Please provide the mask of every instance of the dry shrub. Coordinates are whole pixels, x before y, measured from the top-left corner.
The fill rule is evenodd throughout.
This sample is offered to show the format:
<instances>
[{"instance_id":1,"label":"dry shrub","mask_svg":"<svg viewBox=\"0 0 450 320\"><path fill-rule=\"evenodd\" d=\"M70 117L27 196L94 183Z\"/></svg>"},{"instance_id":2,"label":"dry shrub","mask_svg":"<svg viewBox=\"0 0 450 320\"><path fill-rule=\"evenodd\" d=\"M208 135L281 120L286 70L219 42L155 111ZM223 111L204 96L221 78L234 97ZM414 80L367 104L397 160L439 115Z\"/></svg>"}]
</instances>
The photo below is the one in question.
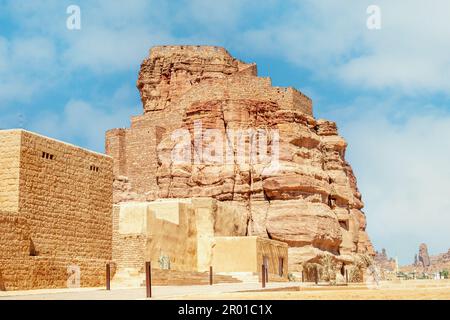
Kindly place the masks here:
<instances>
[{"instance_id":1,"label":"dry shrub","mask_svg":"<svg viewBox=\"0 0 450 320\"><path fill-rule=\"evenodd\" d=\"M357 254L353 257L355 258L354 264L350 267L349 272L349 282L361 282L364 280L364 276L363 276L366 269L372 265L373 265L373 258L370 256L366 254Z\"/></svg>"},{"instance_id":2,"label":"dry shrub","mask_svg":"<svg viewBox=\"0 0 450 320\"><path fill-rule=\"evenodd\" d=\"M336 279L336 270L337 266L336 261L330 256L332 255L325 255L321 258L322 274L322 279L329 282L337 280Z\"/></svg>"}]
</instances>

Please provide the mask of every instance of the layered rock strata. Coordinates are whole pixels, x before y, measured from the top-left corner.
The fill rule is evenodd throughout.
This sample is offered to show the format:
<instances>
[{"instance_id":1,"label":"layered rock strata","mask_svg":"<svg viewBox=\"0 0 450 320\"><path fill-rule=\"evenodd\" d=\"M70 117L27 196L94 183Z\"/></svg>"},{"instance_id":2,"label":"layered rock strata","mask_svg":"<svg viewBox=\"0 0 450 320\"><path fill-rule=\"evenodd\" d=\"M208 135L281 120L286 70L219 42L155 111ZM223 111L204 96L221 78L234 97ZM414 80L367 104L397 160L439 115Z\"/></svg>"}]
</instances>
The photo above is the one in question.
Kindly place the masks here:
<instances>
[{"instance_id":1,"label":"layered rock strata","mask_svg":"<svg viewBox=\"0 0 450 320\"><path fill-rule=\"evenodd\" d=\"M151 48L149 57L142 62L137 84L141 97L144 113L131 119L131 128L109 130L106 135L106 152L114 158L115 189L113 201L150 201L160 198L181 198L210 197L237 206L245 220L245 235L256 235L289 243L290 270L299 270L301 262L318 260L321 255L328 253L349 262L353 253L374 253L366 229L366 219L362 210L363 204L352 169L345 159L347 143L338 133L335 122L314 119L311 99L295 89L272 86L270 78L257 77L257 65L242 62L234 58L223 48L198 46L163 46Z\"/></svg>"}]
</instances>

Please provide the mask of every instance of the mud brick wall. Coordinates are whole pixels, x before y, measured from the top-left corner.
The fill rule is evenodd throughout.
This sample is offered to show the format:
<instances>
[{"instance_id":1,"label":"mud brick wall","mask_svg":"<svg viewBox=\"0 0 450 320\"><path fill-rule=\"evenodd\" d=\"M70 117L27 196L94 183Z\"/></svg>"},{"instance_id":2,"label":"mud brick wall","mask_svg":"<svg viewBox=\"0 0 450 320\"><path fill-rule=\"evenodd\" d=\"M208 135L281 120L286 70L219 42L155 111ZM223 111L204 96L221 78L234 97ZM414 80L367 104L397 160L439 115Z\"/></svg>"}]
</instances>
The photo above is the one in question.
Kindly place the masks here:
<instances>
[{"instance_id":1,"label":"mud brick wall","mask_svg":"<svg viewBox=\"0 0 450 320\"><path fill-rule=\"evenodd\" d=\"M257 238L257 259L258 273L260 274L261 269L264 262L264 257L268 257L268 270L270 274L279 275L280 259L283 259L283 277L288 277L288 245L283 242L271 240L263 238Z\"/></svg>"},{"instance_id":2,"label":"mud brick wall","mask_svg":"<svg viewBox=\"0 0 450 320\"><path fill-rule=\"evenodd\" d=\"M68 277L67 268L72 265L78 265L81 269L81 286L96 286L104 283L105 264L111 260L112 250L112 161L110 157L22 130L0 131L0 147L18 151L13 158L8 152L0 153L0 162L8 163L9 172L14 172L15 184L8 187L19 192L2 193L7 196L0 199L0 272L3 286L7 290L41 288L65 287ZM7 211L15 208L10 204L17 200L17 209L12 212Z\"/></svg>"},{"instance_id":3,"label":"mud brick wall","mask_svg":"<svg viewBox=\"0 0 450 320\"><path fill-rule=\"evenodd\" d=\"M9 130L0 132L0 211L17 212L19 203L19 171L20 149L21 132Z\"/></svg>"},{"instance_id":4,"label":"mud brick wall","mask_svg":"<svg viewBox=\"0 0 450 320\"><path fill-rule=\"evenodd\" d=\"M124 235L119 233L119 226L120 206L113 206L113 233L112 258L117 267L118 270L125 268L134 268L141 271L143 268L145 260L145 251L147 240L147 234L136 234Z\"/></svg>"},{"instance_id":5,"label":"mud brick wall","mask_svg":"<svg viewBox=\"0 0 450 320\"><path fill-rule=\"evenodd\" d=\"M68 287L68 281L71 276L70 266L75 266L79 267L80 287L97 287L105 285L106 270L104 260L88 259L73 259L69 260L64 258L36 256L34 257L19 258L14 260L8 259L0 259L0 289L9 291L16 290L45 289L43 288L63 288ZM114 268L111 273L114 274Z\"/></svg>"},{"instance_id":6,"label":"mud brick wall","mask_svg":"<svg viewBox=\"0 0 450 320\"><path fill-rule=\"evenodd\" d=\"M23 257L28 257L30 254L31 241L28 224L25 218L21 217L16 213L12 213L0 211L0 259Z\"/></svg>"},{"instance_id":7,"label":"mud brick wall","mask_svg":"<svg viewBox=\"0 0 450 320\"><path fill-rule=\"evenodd\" d=\"M38 253L67 257L77 257L101 259L111 259L112 225L112 159L74 146L49 139L27 132L23 132L21 154L20 193L19 209L20 214L27 217L33 242ZM42 158L44 152L49 153L53 159Z\"/></svg>"}]
</instances>

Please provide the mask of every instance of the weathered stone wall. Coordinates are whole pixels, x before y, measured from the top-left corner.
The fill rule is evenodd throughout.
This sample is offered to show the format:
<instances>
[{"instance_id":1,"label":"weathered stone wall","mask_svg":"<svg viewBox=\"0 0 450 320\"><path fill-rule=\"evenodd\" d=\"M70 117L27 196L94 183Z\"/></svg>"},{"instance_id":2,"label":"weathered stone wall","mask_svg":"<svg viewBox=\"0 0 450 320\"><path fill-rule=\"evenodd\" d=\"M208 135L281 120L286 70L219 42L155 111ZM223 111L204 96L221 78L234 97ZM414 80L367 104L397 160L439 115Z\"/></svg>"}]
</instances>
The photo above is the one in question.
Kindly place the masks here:
<instances>
[{"instance_id":1,"label":"weathered stone wall","mask_svg":"<svg viewBox=\"0 0 450 320\"><path fill-rule=\"evenodd\" d=\"M280 275L280 259L283 259L282 268L282 277L287 278L288 272L288 244L273 240L260 238L255 236L249 236L245 237L215 237L212 248L212 266L216 272L249 272L260 275L262 266L264 263L264 256L267 260L268 273L274 275Z\"/></svg>"},{"instance_id":2,"label":"weathered stone wall","mask_svg":"<svg viewBox=\"0 0 450 320\"><path fill-rule=\"evenodd\" d=\"M24 131L22 135L20 184L20 200L19 211L21 216L27 217L34 245L39 254L69 257L77 257L103 259L107 260L111 259L112 224L112 158ZM42 158L44 152L49 153L53 159Z\"/></svg>"},{"instance_id":3,"label":"weathered stone wall","mask_svg":"<svg viewBox=\"0 0 450 320\"><path fill-rule=\"evenodd\" d=\"M119 206L114 206L114 212L113 259L119 271L127 268L142 272L145 261L151 261L154 269L160 268L159 261L162 256L169 256L171 269L181 271L192 271L197 269L197 254L195 220L195 216L191 208L183 203L158 203L142 202L140 203L130 203Z\"/></svg>"},{"instance_id":4,"label":"weathered stone wall","mask_svg":"<svg viewBox=\"0 0 450 320\"><path fill-rule=\"evenodd\" d=\"M20 216L16 213L12 213L0 211L0 259L13 259L22 258L30 256L31 240L29 227L26 218Z\"/></svg>"},{"instance_id":5,"label":"weathered stone wall","mask_svg":"<svg viewBox=\"0 0 450 320\"><path fill-rule=\"evenodd\" d=\"M81 148L22 130L0 132L0 137L15 135L15 143L8 145L2 137L0 148L8 147L21 151L11 161L7 153L2 153L6 160L12 172L19 171L15 181L18 194L10 193L10 197L0 203L0 210L10 207L11 199L18 199L17 211L12 213L0 213L0 237L0 271L6 290L58 287L65 287L69 276L67 267L78 266L81 270L81 286L96 286L104 283L105 263L111 260L112 244L112 161L110 157L85 150ZM13 257L14 252L19 256Z\"/></svg>"},{"instance_id":6,"label":"weathered stone wall","mask_svg":"<svg viewBox=\"0 0 450 320\"><path fill-rule=\"evenodd\" d=\"M245 236L247 222L243 217L241 212L238 208L231 205L222 203L210 198L194 198L192 199L166 199L150 202L129 202L114 206L113 233L113 260L117 265L118 273L128 269L133 269L138 272L143 272L144 261L150 261L155 269L161 268L159 262L162 257L168 257L170 261L170 269L178 271L208 271L211 264L212 245L216 236L224 235L229 236Z\"/></svg>"},{"instance_id":7,"label":"weathered stone wall","mask_svg":"<svg viewBox=\"0 0 450 320\"><path fill-rule=\"evenodd\" d=\"M7 130L3 131L0 131L0 211L17 212L19 205L19 170L21 133L19 131L11 130Z\"/></svg>"},{"instance_id":8,"label":"weathered stone wall","mask_svg":"<svg viewBox=\"0 0 450 320\"><path fill-rule=\"evenodd\" d=\"M257 259L258 273L261 274L261 269L264 262L264 258L267 257L267 266L269 274L277 275L282 277L287 278L288 274L288 245L283 242L257 237ZM284 260L283 261L281 266L280 265L280 259ZM280 267L281 267L282 271L282 275L280 275Z\"/></svg>"}]
</instances>

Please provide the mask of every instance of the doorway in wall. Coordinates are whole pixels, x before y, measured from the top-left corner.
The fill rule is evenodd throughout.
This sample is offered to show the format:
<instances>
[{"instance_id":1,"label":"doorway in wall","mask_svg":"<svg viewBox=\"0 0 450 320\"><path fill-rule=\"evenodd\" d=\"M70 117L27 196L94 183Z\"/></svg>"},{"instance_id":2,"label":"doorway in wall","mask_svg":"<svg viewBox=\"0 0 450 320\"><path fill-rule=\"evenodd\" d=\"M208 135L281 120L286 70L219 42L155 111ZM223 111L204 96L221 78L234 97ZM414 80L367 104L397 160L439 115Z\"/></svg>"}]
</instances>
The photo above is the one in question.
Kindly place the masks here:
<instances>
[{"instance_id":1,"label":"doorway in wall","mask_svg":"<svg viewBox=\"0 0 450 320\"><path fill-rule=\"evenodd\" d=\"M280 257L279 258L279 276L282 277L283 277L284 273L283 274L284 266L284 258Z\"/></svg>"},{"instance_id":2,"label":"doorway in wall","mask_svg":"<svg viewBox=\"0 0 450 320\"><path fill-rule=\"evenodd\" d=\"M269 260L267 256L263 256L263 264L265 267L265 272L266 280L268 280L268 274L269 264Z\"/></svg>"}]
</instances>

